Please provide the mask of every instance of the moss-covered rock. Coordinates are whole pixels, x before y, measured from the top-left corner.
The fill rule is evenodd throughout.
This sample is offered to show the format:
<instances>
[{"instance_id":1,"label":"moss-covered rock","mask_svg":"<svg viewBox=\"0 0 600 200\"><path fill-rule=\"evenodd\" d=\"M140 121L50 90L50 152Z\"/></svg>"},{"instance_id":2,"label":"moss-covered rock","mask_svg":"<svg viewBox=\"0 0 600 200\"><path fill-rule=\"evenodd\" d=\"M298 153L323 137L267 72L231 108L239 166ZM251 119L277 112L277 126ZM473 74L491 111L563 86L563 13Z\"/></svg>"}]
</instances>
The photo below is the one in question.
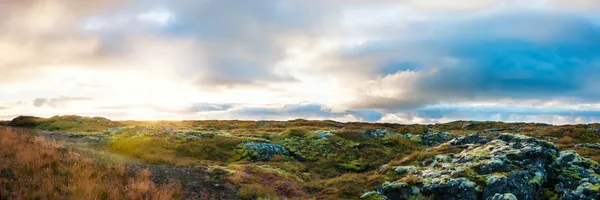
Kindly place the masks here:
<instances>
[{"instance_id":1,"label":"moss-covered rock","mask_svg":"<svg viewBox=\"0 0 600 200\"><path fill-rule=\"evenodd\" d=\"M454 135L451 134L447 132L442 132L430 129L425 132L426 133L418 134L412 134L408 133L406 134L402 134L402 137L415 143L416 143L428 146L436 146L440 144L448 141L454 138Z\"/></svg>"},{"instance_id":2,"label":"moss-covered rock","mask_svg":"<svg viewBox=\"0 0 600 200\"><path fill-rule=\"evenodd\" d=\"M556 191L558 192L558 196L562 199L600 199L600 165L595 161L582 157L572 150L565 151L561 151L559 155L550 166L551 170L551 177L556 183Z\"/></svg>"},{"instance_id":3,"label":"moss-covered rock","mask_svg":"<svg viewBox=\"0 0 600 200\"><path fill-rule=\"evenodd\" d=\"M277 155L289 156L289 151L282 146L277 144L262 143L248 142L245 143L241 144L237 150L236 149L237 153L241 155L241 158L245 158L254 161L263 161L268 160L272 158Z\"/></svg>"},{"instance_id":4,"label":"moss-covered rock","mask_svg":"<svg viewBox=\"0 0 600 200\"><path fill-rule=\"evenodd\" d=\"M512 193L508 193L502 194L496 193L495 195L487 198L486 200L518 200L518 198L514 195Z\"/></svg>"},{"instance_id":5,"label":"moss-covered rock","mask_svg":"<svg viewBox=\"0 0 600 200\"><path fill-rule=\"evenodd\" d=\"M511 134L495 134L484 136L474 134L454 139L446 144L464 147L461 152L438 155L423 162L418 166L384 166L395 170L393 174L404 176L397 181L383 184L376 192L390 199L409 199L419 195L430 196L434 199L480 199L491 200L510 199L535 200L549 193L556 194L557 199L598 199L600 195L600 165L592 160L580 156L574 151L561 151L552 143L521 135ZM383 173L390 173L385 170L379 170Z\"/></svg>"}]
</instances>

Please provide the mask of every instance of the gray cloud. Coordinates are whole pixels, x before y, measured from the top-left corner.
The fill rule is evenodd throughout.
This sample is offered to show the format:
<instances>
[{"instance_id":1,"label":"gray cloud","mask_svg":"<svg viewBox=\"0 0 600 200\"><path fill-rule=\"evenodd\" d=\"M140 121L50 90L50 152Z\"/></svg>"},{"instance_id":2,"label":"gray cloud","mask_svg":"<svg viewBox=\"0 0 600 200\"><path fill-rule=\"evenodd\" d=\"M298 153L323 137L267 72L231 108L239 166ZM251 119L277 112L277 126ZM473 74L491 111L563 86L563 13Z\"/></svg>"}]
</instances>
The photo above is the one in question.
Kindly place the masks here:
<instances>
[{"instance_id":1,"label":"gray cloud","mask_svg":"<svg viewBox=\"0 0 600 200\"><path fill-rule=\"evenodd\" d=\"M203 103L199 103L192 105L189 110L193 112L197 112L216 111L222 111L231 109L233 106L233 104L221 104Z\"/></svg>"},{"instance_id":2,"label":"gray cloud","mask_svg":"<svg viewBox=\"0 0 600 200\"><path fill-rule=\"evenodd\" d=\"M565 124L588 123L595 123L600 122L600 111L594 110L575 110L563 109L541 108L528 108L504 106L486 107L479 107L475 108L469 107L441 107L438 106L434 107L429 107L415 110L412 114L415 116L428 119L450 121L455 120L466 119L482 121L496 121L519 122L539 122L553 124Z\"/></svg>"},{"instance_id":3,"label":"gray cloud","mask_svg":"<svg viewBox=\"0 0 600 200\"><path fill-rule=\"evenodd\" d=\"M372 122L380 120L382 116L382 114L376 111L367 109L363 110L350 110L338 112L317 103L304 103L300 104L289 104L279 107L244 107L237 109L232 109L226 114L235 118L250 119L292 119L296 118L311 119L341 119L345 117L352 117L353 120L366 121Z\"/></svg>"},{"instance_id":4,"label":"gray cloud","mask_svg":"<svg viewBox=\"0 0 600 200\"><path fill-rule=\"evenodd\" d=\"M80 101L87 101L92 100L91 98L79 97L73 97L61 96L57 98L37 98L33 100L32 104L36 107L40 107L46 105L51 106L49 107L59 108L67 106L70 103Z\"/></svg>"},{"instance_id":5,"label":"gray cloud","mask_svg":"<svg viewBox=\"0 0 600 200\"><path fill-rule=\"evenodd\" d=\"M406 91L398 96L386 97L367 95L353 105L357 108L371 108L398 109L417 108L442 101L483 100L501 98L529 99L534 98L552 99L557 98L575 98L587 101L597 101L600 93L592 84L599 80L600 54L600 42L594 39L600 36L600 26L585 19L567 15L553 15L545 13L497 15L491 17L456 23L441 24L433 24L435 32L429 32L430 28L417 29L418 35L412 35L411 41L390 39L369 43L358 49L354 49L346 55L348 59L377 56L373 63L375 68L379 69L380 78L375 85L379 87L390 86L382 89ZM407 84L406 78L394 79L395 74L409 71L416 73L417 79ZM408 57L402 54L408 49L413 52Z\"/></svg>"},{"instance_id":6,"label":"gray cloud","mask_svg":"<svg viewBox=\"0 0 600 200\"><path fill-rule=\"evenodd\" d=\"M262 1L258 2L238 1L198 1L181 0L177 1L154 1L174 15L173 19L166 25L156 28L146 28L138 23L125 23L120 26L90 31L102 37L99 50L101 54L108 55L126 56L146 49L135 49L139 44L131 40L139 35L149 35L156 40L167 41L188 41L193 47L187 52L181 52L173 63L164 63L178 72L182 77L194 79L196 84L200 87L211 89L217 86L226 88L237 86L263 86L268 83L275 82L292 82L297 80L285 71L277 71L276 66L279 61L284 58L286 49L290 44L301 43L305 45L312 42L315 37L322 33L324 27L332 27L333 17L337 14L326 4L316 4L312 1ZM131 8L124 8L118 16L130 16L125 13L143 12L154 9L156 5L148 2L141 2Z\"/></svg>"}]
</instances>

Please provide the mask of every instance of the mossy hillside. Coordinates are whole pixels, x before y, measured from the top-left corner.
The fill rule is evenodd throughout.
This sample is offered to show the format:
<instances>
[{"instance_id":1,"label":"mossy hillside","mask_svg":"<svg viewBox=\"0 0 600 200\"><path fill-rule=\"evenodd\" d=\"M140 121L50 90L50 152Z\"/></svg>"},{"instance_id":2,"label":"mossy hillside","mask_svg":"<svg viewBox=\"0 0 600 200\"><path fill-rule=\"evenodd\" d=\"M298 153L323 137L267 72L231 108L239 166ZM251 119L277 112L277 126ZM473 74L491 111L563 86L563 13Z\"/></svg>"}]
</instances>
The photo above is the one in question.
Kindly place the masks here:
<instances>
[{"instance_id":1,"label":"mossy hillside","mask_svg":"<svg viewBox=\"0 0 600 200\"><path fill-rule=\"evenodd\" d=\"M7 126L31 128L49 131L70 132L87 132L100 131L109 128L113 127L117 127L120 125L118 123L101 117L84 117L72 115L65 116L56 116L49 118L43 118L27 116L21 116L14 119Z\"/></svg>"},{"instance_id":2,"label":"mossy hillside","mask_svg":"<svg viewBox=\"0 0 600 200\"><path fill-rule=\"evenodd\" d=\"M253 141L247 138L241 138L222 135L216 132L200 132L191 130L183 131L160 126L141 126L139 127L122 128L117 132L109 132L106 137L108 137L109 148L113 151L140 159L149 163L162 164L180 164L187 163L191 160L198 162L210 161L208 163L227 163L242 159L235 151L236 147L241 143L251 141Z\"/></svg>"}]
</instances>

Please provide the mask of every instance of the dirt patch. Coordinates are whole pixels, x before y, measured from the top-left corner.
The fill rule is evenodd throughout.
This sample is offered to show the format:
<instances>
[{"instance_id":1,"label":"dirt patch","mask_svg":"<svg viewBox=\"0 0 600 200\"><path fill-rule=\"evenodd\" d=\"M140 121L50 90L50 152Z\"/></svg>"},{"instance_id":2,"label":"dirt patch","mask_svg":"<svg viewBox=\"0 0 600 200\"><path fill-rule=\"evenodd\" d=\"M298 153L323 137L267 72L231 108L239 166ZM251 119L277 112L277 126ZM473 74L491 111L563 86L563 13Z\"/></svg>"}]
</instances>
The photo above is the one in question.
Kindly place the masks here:
<instances>
[{"instance_id":1,"label":"dirt patch","mask_svg":"<svg viewBox=\"0 0 600 200\"><path fill-rule=\"evenodd\" d=\"M204 200L221 199L239 199L236 194L233 186L226 184L222 181L214 174L201 167L177 167L166 165L150 165L140 164L138 165L133 165L129 166L129 170L136 171L143 169L147 169L151 171L152 175L151 179L158 184L166 183L170 180L178 180L182 185L183 199L200 199Z\"/></svg>"}]
</instances>

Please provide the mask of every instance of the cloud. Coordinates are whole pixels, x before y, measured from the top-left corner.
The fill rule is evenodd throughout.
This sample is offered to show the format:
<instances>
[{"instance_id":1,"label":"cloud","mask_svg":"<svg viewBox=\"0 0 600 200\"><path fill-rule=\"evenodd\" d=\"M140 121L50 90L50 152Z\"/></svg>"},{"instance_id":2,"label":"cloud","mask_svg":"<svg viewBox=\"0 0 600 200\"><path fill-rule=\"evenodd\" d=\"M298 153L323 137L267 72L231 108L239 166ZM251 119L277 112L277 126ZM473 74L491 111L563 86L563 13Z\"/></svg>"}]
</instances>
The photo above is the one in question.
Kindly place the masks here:
<instances>
[{"instance_id":1,"label":"cloud","mask_svg":"<svg viewBox=\"0 0 600 200\"><path fill-rule=\"evenodd\" d=\"M550 0L550 3L557 8L563 9L567 9L571 11L600 11L600 2L595 0L580 0L576 1L564 0Z\"/></svg>"},{"instance_id":2,"label":"cloud","mask_svg":"<svg viewBox=\"0 0 600 200\"><path fill-rule=\"evenodd\" d=\"M40 107L46 105L47 105L51 107L56 108L66 107L69 103L81 101L88 101L92 100L91 98L79 97L73 97L61 96L57 98L37 98L33 100L33 106L36 107Z\"/></svg>"},{"instance_id":3,"label":"cloud","mask_svg":"<svg viewBox=\"0 0 600 200\"><path fill-rule=\"evenodd\" d=\"M381 119L382 114L376 111L370 110L352 110L337 112L323 105L315 103L302 103L298 104L288 104L280 106L257 105L253 106L241 106L228 110L225 112L221 113L221 117L227 118L240 119L263 120L288 120L301 118L304 119L316 119L318 120L331 119L343 121L360 121L373 122ZM215 113L211 113L213 116Z\"/></svg>"},{"instance_id":4,"label":"cloud","mask_svg":"<svg viewBox=\"0 0 600 200\"><path fill-rule=\"evenodd\" d=\"M97 37L86 35L77 30L76 25L81 18L100 13L120 5L125 2L118 0L103 1L99 0L83 1L39 0L18 1L2 0L0 4L0 29L0 51L5 52L0 63L0 68L3 72L0 76L0 83L19 81L41 76L38 70L55 65L75 65L80 64L95 65L89 60L97 60L101 58L95 53L99 41Z\"/></svg>"},{"instance_id":5,"label":"cloud","mask_svg":"<svg viewBox=\"0 0 600 200\"><path fill-rule=\"evenodd\" d=\"M315 1L271 0L257 2L233 1L151 0L147 1L95 0L82 2L78 1L44 0L16 1L0 0L0 51L5 52L0 64L0 102L26 101L26 105L1 104L7 114L51 115L61 113L74 113L107 115L122 119L284 119L297 118L416 123L435 123L454 119L503 120L539 120L560 123L595 120L597 107L591 106L599 101L600 45L597 38L600 33L597 1L542 0L538 1L470 0L445 1L439 0L368 1L362 0L319 2ZM59 95L66 90L72 96L89 97L88 101ZM462 103L458 106L440 109L434 106ZM568 111L578 106L585 107L573 112Z\"/></svg>"},{"instance_id":6,"label":"cloud","mask_svg":"<svg viewBox=\"0 0 600 200\"><path fill-rule=\"evenodd\" d=\"M274 82L292 82L297 80L289 74L277 68L277 63L284 58L284 54L289 45L300 43L309 43L330 18L329 8L321 5L316 6L311 2L285 1L265 1L257 2L237 1L233 2L215 1L195 1L182 0L178 1L156 1L160 6L146 2L137 2L134 6L109 14L93 16L84 21L89 33L100 36L99 53L118 56L125 60L140 56L162 57L161 53L148 54L148 50L143 48L135 48L141 46L152 46L152 44L139 44L136 40L140 35L153 40L148 42L172 44L180 53L176 54L176 59L168 59L176 63L160 63L162 68L168 67L177 71L179 75L187 79L195 79L194 84L204 89L226 88L242 86L262 86ZM160 26L149 26L146 22L150 22ZM184 44L176 41L185 41ZM167 56L172 54L166 51Z\"/></svg>"},{"instance_id":7,"label":"cloud","mask_svg":"<svg viewBox=\"0 0 600 200\"><path fill-rule=\"evenodd\" d=\"M347 59L358 59L375 56L375 60L371 61L373 68L379 68L382 77L366 83L364 95L352 106L358 108L373 108L394 109L417 108L446 101L482 100L498 98L518 98L522 99L539 98L549 99L560 98L575 98L587 101L597 101L600 94L591 84L597 82L600 56L600 43L593 39L600 34L600 27L583 18L535 13L512 15L500 15L446 24L432 24L438 27L435 32L444 34L432 34L427 27L411 31L420 33L411 37L411 41L407 41L403 38L368 42L347 55ZM407 56L402 54L407 48L413 52ZM530 29L524 27L536 27Z\"/></svg>"},{"instance_id":8,"label":"cloud","mask_svg":"<svg viewBox=\"0 0 600 200\"><path fill-rule=\"evenodd\" d=\"M202 103L198 103L191 106L190 111L197 112L216 111L230 110L233 106L233 104L220 104Z\"/></svg>"}]
</instances>

